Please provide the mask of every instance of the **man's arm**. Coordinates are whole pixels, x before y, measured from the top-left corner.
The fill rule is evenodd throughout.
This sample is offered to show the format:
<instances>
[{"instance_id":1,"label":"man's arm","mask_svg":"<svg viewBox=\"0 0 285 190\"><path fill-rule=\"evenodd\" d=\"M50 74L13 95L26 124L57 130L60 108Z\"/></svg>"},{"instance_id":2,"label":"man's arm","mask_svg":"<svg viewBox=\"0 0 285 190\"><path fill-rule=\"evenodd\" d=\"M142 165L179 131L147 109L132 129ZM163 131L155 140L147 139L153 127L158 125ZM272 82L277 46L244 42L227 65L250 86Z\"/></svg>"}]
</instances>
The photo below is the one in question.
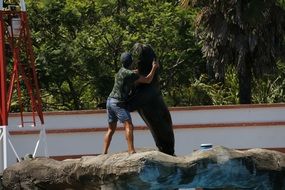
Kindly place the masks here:
<instances>
[{"instance_id":1,"label":"man's arm","mask_svg":"<svg viewBox=\"0 0 285 190\"><path fill-rule=\"evenodd\" d=\"M138 69L135 69L131 71L135 72L134 73L138 74Z\"/></svg>"},{"instance_id":2,"label":"man's arm","mask_svg":"<svg viewBox=\"0 0 285 190\"><path fill-rule=\"evenodd\" d=\"M138 78L135 82L136 84L139 83L144 83L148 84L152 82L150 81L152 81L156 70L159 66L159 64L153 60L152 64L152 68L150 72L147 76L144 76L140 75L139 80Z\"/></svg>"}]
</instances>

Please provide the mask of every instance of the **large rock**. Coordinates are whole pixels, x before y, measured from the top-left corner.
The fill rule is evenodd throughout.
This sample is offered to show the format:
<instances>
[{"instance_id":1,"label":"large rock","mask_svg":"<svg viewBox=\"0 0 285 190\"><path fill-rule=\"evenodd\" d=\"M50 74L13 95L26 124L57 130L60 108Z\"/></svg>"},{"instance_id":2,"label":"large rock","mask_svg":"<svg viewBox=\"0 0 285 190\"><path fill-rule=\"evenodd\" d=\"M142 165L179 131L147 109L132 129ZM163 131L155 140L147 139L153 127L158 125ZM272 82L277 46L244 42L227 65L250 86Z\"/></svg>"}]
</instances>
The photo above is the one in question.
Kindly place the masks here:
<instances>
[{"instance_id":1,"label":"large rock","mask_svg":"<svg viewBox=\"0 0 285 190\"><path fill-rule=\"evenodd\" d=\"M253 149L246 151L238 151L218 146L206 151L197 151L188 156L178 157L174 157L155 150L144 150L131 155L125 152L121 153L102 155L90 157L83 157L79 159L61 161L45 158L39 158L23 161L7 168L3 174L3 184L6 189L77 189L75 190L85 189L169 189L195 187L212 188L228 188L270 190L285 190L285 154L279 152L262 149Z\"/></svg>"}]
</instances>

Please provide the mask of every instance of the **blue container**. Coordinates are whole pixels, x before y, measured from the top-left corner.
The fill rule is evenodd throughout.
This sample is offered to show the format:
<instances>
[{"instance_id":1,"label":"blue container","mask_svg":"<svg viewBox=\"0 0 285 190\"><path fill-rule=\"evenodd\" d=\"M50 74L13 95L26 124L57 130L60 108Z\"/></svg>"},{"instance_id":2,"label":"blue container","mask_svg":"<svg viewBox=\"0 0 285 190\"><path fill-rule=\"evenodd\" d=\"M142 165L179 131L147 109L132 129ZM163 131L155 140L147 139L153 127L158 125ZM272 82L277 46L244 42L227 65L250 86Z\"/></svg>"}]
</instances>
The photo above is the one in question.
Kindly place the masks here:
<instances>
[{"instance_id":1,"label":"blue container","mask_svg":"<svg viewBox=\"0 0 285 190\"><path fill-rule=\"evenodd\" d=\"M207 150L212 149L213 145L212 147L212 144L201 144L200 147L201 150Z\"/></svg>"}]
</instances>

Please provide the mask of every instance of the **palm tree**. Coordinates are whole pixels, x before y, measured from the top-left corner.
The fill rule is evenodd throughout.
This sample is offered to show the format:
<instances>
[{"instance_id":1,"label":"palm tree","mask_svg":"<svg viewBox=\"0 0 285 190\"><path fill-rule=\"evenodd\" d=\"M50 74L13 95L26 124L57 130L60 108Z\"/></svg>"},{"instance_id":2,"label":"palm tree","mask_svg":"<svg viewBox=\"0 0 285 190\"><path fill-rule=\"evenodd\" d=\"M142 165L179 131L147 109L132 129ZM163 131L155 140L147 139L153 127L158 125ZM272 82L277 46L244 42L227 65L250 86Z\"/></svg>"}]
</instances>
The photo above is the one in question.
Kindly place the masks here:
<instances>
[{"instance_id":1,"label":"palm tree","mask_svg":"<svg viewBox=\"0 0 285 190\"><path fill-rule=\"evenodd\" d=\"M237 69L239 80L239 100L241 104L247 104L251 103L251 85L253 76L259 77L266 73L274 72L277 60L284 56L284 39L285 21L284 0L196 0L182 0L181 3L184 6L190 6L199 8L200 12L197 18L197 33L203 45L202 49L203 53L214 72L216 78L223 80L225 64L234 64Z\"/></svg>"}]
</instances>

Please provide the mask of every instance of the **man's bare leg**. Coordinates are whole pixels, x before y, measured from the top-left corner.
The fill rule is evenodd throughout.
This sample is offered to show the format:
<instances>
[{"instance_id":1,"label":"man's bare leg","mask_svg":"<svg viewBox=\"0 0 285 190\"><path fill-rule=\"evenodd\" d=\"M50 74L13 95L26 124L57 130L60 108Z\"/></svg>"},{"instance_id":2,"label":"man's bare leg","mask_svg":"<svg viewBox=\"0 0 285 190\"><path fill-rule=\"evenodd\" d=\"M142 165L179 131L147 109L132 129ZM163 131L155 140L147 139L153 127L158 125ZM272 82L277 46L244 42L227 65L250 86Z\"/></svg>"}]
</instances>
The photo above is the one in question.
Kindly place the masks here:
<instances>
[{"instance_id":1,"label":"man's bare leg","mask_svg":"<svg viewBox=\"0 0 285 190\"><path fill-rule=\"evenodd\" d=\"M135 151L133 139L134 139L133 134L133 127L134 129L132 122L129 120L128 120L124 122L125 132L125 136L127 141L128 147L128 152L131 154L135 153L137 151Z\"/></svg>"},{"instance_id":2,"label":"man's bare leg","mask_svg":"<svg viewBox=\"0 0 285 190\"><path fill-rule=\"evenodd\" d=\"M108 130L106 134L105 133L104 142L104 147L103 154L107 154L108 152L109 147L112 139L112 137L115 131L117 126L117 122L111 122L113 123L109 123Z\"/></svg>"}]
</instances>

